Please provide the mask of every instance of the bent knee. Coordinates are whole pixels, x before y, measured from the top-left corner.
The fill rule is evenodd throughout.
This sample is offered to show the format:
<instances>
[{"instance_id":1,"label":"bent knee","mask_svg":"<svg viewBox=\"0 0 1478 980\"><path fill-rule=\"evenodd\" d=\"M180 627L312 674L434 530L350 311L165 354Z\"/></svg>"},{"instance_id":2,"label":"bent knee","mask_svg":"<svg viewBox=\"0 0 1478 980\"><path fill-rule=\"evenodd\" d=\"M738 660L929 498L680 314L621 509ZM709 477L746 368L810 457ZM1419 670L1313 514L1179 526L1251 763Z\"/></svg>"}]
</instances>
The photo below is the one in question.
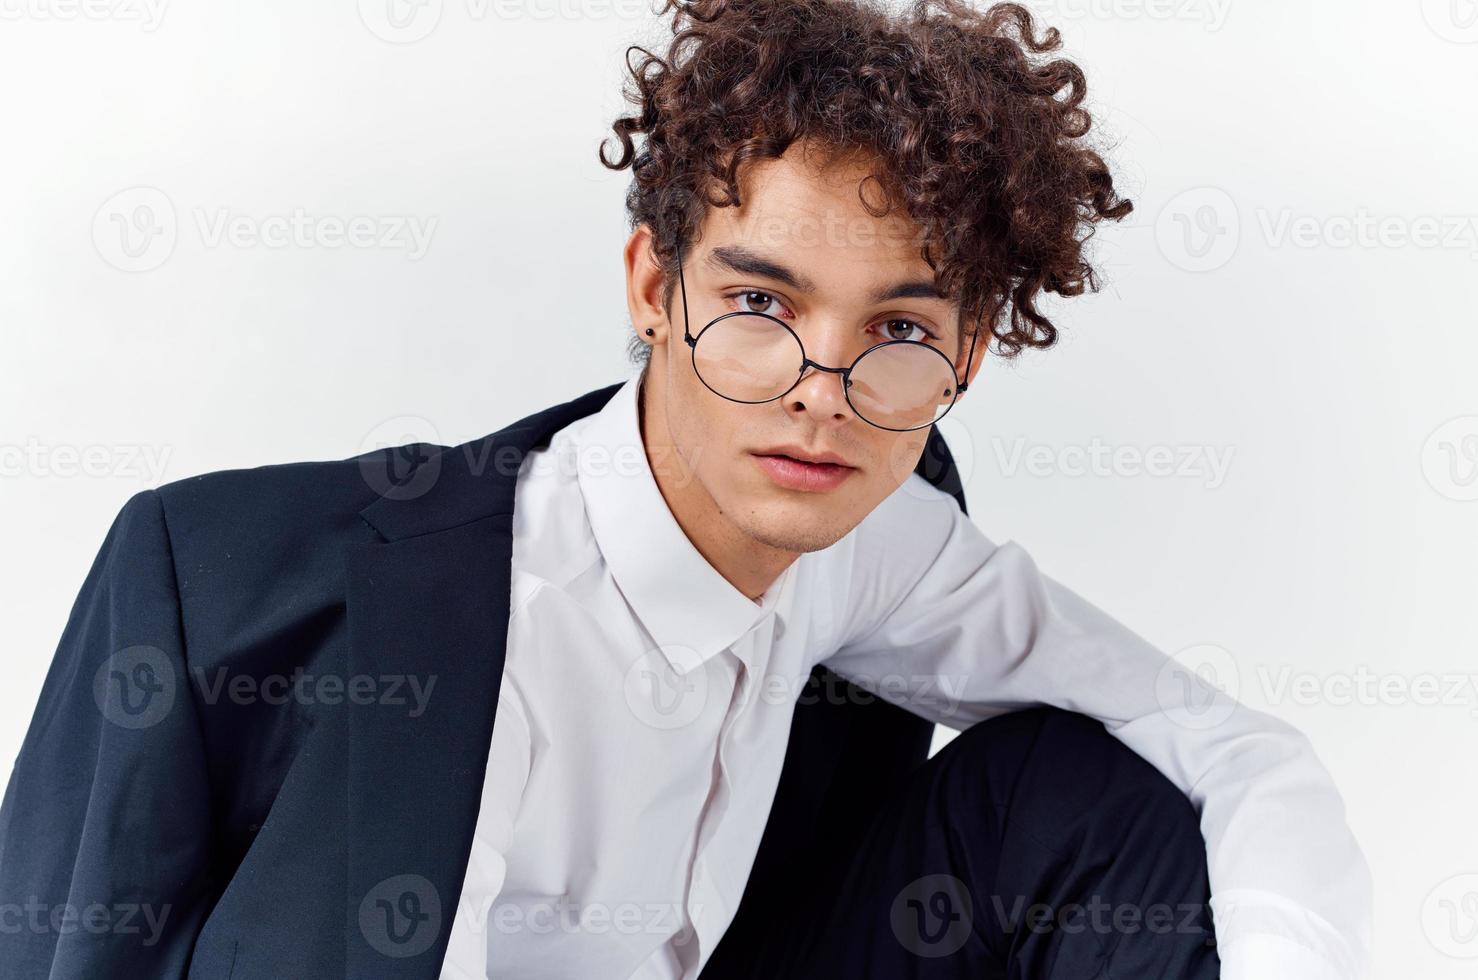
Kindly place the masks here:
<instances>
[{"instance_id":1,"label":"bent knee","mask_svg":"<svg viewBox=\"0 0 1478 980\"><path fill-rule=\"evenodd\" d=\"M1108 821L1142 837L1153 837L1183 857L1205 859L1204 844L1195 807L1178 786L1089 715L1050 706L1038 706L993 717L964 730L937 754L941 779L973 790L988 789L993 804L1046 827L1056 827L1063 833L1085 821Z\"/></svg>"}]
</instances>

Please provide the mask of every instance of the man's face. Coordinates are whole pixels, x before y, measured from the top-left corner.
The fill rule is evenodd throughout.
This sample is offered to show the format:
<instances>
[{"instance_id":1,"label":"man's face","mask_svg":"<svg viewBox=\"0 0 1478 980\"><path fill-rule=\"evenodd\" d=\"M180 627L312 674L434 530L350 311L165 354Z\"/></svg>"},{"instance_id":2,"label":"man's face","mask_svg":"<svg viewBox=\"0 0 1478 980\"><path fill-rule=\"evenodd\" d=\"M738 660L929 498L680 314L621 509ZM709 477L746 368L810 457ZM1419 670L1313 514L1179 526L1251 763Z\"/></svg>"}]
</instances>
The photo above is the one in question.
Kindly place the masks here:
<instances>
[{"instance_id":1,"label":"man's face","mask_svg":"<svg viewBox=\"0 0 1478 980\"><path fill-rule=\"evenodd\" d=\"M846 401L840 375L811 369L784 397L758 404L741 404L716 395L700 379L683 336L685 291L688 326L695 337L712 319L733 311L768 313L786 323L801 340L808 358L829 367L848 367L867 348L889 340L919 340L937 347L964 373L957 303L933 294L934 273L920 256L918 228L900 216L873 217L857 197L865 170L858 164L832 164L822 172L795 146L783 157L746 166L742 208L709 208L698 243L683 250L684 289L675 291L671 309L661 321L644 385L644 435L676 447L678 459L654 468L663 492L678 518L719 521L749 543L792 553L819 551L844 536L913 471L930 430L888 431L861 420ZM809 467L788 457L835 454L847 467ZM652 313L633 301L633 322L641 334ZM877 302L874 297L902 285L902 296ZM644 227L632 239L645 249ZM878 202L876 189L868 184L869 202Z\"/></svg>"}]
</instances>

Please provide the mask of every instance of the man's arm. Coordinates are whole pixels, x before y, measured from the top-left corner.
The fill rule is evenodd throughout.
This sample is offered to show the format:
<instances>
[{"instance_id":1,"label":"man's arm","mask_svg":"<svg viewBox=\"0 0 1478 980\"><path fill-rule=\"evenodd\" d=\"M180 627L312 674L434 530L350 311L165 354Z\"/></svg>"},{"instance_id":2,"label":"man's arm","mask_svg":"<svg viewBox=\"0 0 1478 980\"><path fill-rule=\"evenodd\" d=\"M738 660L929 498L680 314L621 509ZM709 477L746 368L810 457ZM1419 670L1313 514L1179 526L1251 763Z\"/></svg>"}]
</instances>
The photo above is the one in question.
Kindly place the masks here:
<instances>
[{"instance_id":1,"label":"man's arm","mask_svg":"<svg viewBox=\"0 0 1478 980\"><path fill-rule=\"evenodd\" d=\"M1014 541L997 547L948 498L915 476L858 527L854 582L837 652L823 662L836 672L929 719L960 729L1006 711L1045 704L1091 715L1187 794L1201 815L1223 980L1352 980L1368 970L1373 891L1366 861L1346 822L1343 800L1305 735L1288 724L1239 703L1185 670L1170 674L1167 655L1041 571Z\"/></svg>"},{"instance_id":2,"label":"man's arm","mask_svg":"<svg viewBox=\"0 0 1478 980\"><path fill-rule=\"evenodd\" d=\"M75 602L0 805L0 975L28 980L56 977L127 977L139 980L175 980L184 976L197 932L215 896L209 876L210 800L200 724L186 670L186 655L171 547L159 494L151 489L132 496L114 519Z\"/></svg>"}]
</instances>

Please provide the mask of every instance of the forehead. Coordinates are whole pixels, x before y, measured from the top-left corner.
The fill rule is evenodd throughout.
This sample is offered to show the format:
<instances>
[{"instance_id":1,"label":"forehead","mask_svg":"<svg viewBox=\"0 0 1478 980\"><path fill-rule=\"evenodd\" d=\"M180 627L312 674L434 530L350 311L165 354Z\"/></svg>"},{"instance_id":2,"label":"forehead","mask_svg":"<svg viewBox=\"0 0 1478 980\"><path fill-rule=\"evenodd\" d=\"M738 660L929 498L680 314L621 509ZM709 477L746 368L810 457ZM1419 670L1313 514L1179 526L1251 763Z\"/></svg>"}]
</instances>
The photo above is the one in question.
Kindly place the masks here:
<instances>
[{"instance_id":1,"label":"forehead","mask_svg":"<svg viewBox=\"0 0 1478 980\"><path fill-rule=\"evenodd\" d=\"M879 216L867 210L881 211L887 203L866 158L829 159L800 143L792 145L782 157L744 163L739 172L740 207L710 207L704 219L700 247L739 244L804 272L821 286L861 289L907 277L933 280L933 271L921 256L922 229L897 208Z\"/></svg>"}]
</instances>

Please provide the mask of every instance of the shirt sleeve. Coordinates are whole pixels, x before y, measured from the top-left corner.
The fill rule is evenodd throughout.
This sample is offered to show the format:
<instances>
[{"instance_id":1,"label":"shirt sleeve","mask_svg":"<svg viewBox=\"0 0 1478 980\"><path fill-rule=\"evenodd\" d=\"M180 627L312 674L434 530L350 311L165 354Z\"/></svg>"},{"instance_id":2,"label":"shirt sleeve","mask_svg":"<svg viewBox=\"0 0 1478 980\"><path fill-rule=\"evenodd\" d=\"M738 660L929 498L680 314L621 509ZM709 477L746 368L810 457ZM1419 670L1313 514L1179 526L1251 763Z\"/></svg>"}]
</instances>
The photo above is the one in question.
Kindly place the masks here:
<instances>
[{"instance_id":1,"label":"shirt sleeve","mask_svg":"<svg viewBox=\"0 0 1478 980\"><path fill-rule=\"evenodd\" d=\"M1307 737L1286 722L1237 702L1198 674L1180 668L1163 652L1039 569L1024 549L1012 541L997 546L944 494L913 475L855 529L852 579L836 651L821 662L858 685L931 720L960 730L999 713L1049 704L1092 716L1186 793L1201 817L1223 980L1350 980L1368 973L1373 898L1368 864L1347 823L1343 800Z\"/></svg>"}]
</instances>

